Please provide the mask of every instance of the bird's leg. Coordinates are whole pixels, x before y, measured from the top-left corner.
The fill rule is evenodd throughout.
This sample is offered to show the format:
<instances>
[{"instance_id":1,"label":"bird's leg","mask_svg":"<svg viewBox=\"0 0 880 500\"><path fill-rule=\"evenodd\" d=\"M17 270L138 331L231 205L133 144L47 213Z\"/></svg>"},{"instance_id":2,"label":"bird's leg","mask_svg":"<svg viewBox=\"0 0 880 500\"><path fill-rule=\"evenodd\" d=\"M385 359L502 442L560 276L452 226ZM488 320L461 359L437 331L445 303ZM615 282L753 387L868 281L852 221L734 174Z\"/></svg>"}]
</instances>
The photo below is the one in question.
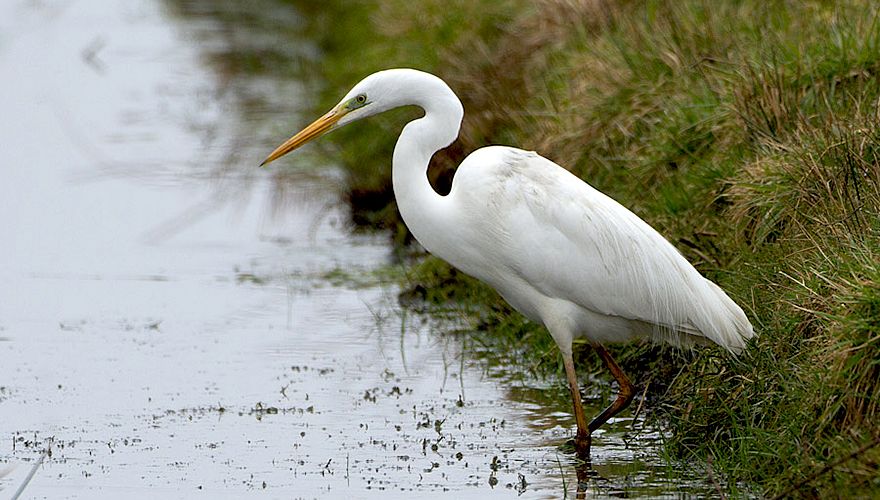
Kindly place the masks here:
<instances>
[{"instance_id":1,"label":"bird's leg","mask_svg":"<svg viewBox=\"0 0 880 500\"><path fill-rule=\"evenodd\" d=\"M605 365L610 371L619 384L619 391L617 397L614 402L599 415L592 420L589 425L589 432L594 431L612 417L627 407L633 398L635 393L635 389L633 385L605 348L601 344L594 343L593 346Z\"/></svg>"},{"instance_id":2,"label":"bird's leg","mask_svg":"<svg viewBox=\"0 0 880 500\"><path fill-rule=\"evenodd\" d=\"M584 460L588 460L590 449L590 431L587 425L581 400L572 354L563 352L563 360L570 388L577 426L577 433L575 439L575 447L578 457Z\"/></svg>"}]
</instances>

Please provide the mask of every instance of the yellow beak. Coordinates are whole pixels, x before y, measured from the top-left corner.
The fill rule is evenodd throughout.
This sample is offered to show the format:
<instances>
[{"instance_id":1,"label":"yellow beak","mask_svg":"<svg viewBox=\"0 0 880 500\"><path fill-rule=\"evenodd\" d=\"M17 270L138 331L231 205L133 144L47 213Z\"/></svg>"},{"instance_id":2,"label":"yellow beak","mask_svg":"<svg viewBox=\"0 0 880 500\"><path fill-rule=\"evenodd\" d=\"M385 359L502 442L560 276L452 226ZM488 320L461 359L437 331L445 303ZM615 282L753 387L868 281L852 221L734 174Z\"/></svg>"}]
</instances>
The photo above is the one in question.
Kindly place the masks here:
<instances>
[{"instance_id":1,"label":"yellow beak","mask_svg":"<svg viewBox=\"0 0 880 500\"><path fill-rule=\"evenodd\" d=\"M279 146L271 153L266 158L260 165L261 167L296 149L311 140L321 135L326 132L336 124L346 113L336 109L334 109L319 118L289 139Z\"/></svg>"}]
</instances>

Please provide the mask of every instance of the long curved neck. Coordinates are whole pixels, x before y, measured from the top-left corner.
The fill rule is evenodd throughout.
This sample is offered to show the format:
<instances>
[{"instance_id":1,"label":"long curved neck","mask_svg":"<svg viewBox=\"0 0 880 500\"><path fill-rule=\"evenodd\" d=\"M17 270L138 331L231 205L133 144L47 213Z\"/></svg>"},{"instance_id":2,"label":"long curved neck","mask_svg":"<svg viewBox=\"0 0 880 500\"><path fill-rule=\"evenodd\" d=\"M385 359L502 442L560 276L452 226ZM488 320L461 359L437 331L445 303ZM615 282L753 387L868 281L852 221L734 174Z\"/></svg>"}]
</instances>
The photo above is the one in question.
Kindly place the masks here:
<instances>
[{"instance_id":1,"label":"long curved neck","mask_svg":"<svg viewBox=\"0 0 880 500\"><path fill-rule=\"evenodd\" d=\"M431 157L439 150L449 145L457 138L463 114L461 102L443 81L432 76L433 80L420 81L412 90L411 103L422 107L425 112L424 116L407 124L400 135L393 154L392 173L393 187L399 210L405 223L418 241L430 252L442 251L444 229L449 223L451 212L446 198L435 192L428 179L427 171Z\"/></svg>"}]
</instances>

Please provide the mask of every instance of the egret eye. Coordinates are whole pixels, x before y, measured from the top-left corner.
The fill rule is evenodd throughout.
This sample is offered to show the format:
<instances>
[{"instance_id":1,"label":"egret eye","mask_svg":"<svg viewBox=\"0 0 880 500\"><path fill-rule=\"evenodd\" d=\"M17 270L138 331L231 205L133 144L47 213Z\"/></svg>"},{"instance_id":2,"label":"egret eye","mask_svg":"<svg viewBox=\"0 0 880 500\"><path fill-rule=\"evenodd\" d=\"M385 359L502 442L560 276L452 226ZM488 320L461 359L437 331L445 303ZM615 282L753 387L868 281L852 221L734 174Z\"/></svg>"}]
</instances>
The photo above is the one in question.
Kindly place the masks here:
<instances>
[{"instance_id":1,"label":"egret eye","mask_svg":"<svg viewBox=\"0 0 880 500\"><path fill-rule=\"evenodd\" d=\"M345 108L349 110L355 110L361 108L367 104L367 96L365 93L361 93L350 99L345 103Z\"/></svg>"}]
</instances>

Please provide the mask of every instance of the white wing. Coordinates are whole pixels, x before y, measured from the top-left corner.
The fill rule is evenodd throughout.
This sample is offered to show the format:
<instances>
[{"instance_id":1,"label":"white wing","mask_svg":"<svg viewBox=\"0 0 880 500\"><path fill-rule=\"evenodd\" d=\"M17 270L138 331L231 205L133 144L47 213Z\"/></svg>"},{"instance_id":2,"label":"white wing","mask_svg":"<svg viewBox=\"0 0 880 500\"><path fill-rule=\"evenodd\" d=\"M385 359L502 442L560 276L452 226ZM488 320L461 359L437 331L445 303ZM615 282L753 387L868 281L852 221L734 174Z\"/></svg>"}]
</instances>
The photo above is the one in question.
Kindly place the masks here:
<instances>
[{"instance_id":1,"label":"white wing","mask_svg":"<svg viewBox=\"0 0 880 500\"><path fill-rule=\"evenodd\" d=\"M465 226L482 228L481 234L471 234L467 239L474 253L491 249L491 261L482 263L483 279L502 289L497 276L514 273L545 297L567 300L594 313L648 323L674 343L676 333L703 336L733 351L742 350L745 340L753 336L752 327L742 310L716 285L702 277L667 240L632 212L554 163L534 153L506 147L493 146L476 151L463 162L456 175L452 194L471 220Z\"/></svg>"}]
</instances>

